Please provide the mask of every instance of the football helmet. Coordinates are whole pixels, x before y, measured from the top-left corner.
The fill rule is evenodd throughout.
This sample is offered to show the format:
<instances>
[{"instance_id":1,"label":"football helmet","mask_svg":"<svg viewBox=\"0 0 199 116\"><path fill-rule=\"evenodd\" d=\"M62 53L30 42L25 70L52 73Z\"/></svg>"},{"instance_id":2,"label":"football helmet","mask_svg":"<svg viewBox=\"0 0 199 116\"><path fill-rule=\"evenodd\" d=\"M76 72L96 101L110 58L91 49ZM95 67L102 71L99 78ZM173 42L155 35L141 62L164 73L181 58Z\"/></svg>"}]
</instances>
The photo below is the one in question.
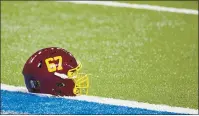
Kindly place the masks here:
<instances>
[{"instance_id":1,"label":"football helmet","mask_svg":"<svg viewBox=\"0 0 199 116\"><path fill-rule=\"evenodd\" d=\"M63 96L70 96L83 95L88 94L89 82L89 80L87 74L82 73L78 73L82 67L81 63L77 61L73 55L69 52L64 49L56 47L48 47L50 48L45 48L38 51L31 56L26 62L23 69L22 74L23 74L26 86L29 92L36 93L40 93L56 95Z\"/></svg>"}]
</instances>

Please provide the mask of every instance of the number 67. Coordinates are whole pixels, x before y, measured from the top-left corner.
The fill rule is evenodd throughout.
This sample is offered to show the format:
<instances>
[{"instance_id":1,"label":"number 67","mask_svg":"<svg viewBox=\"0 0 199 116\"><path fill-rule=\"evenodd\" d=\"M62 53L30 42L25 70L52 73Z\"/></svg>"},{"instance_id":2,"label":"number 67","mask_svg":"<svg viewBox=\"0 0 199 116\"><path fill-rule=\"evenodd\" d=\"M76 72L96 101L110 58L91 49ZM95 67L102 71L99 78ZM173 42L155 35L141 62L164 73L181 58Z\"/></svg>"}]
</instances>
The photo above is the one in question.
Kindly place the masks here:
<instances>
[{"instance_id":1,"label":"number 67","mask_svg":"<svg viewBox=\"0 0 199 116\"><path fill-rule=\"evenodd\" d=\"M55 72L57 70L62 70L63 69L62 64L62 57L60 56L56 56L52 58L47 58L45 61L47 68L49 72ZM57 68L55 63L48 63L51 61L57 61L55 60L59 60L58 66Z\"/></svg>"}]
</instances>

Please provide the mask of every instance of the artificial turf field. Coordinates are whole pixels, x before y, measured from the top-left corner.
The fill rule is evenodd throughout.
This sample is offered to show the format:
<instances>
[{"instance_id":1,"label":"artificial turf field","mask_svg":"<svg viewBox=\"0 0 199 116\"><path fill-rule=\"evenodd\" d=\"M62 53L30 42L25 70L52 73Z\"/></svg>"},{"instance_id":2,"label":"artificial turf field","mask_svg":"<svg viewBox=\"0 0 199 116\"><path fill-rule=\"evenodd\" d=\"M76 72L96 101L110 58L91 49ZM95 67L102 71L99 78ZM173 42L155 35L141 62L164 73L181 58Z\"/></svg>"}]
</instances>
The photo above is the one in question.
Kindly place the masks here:
<instances>
[{"instance_id":1,"label":"artificial turf field","mask_svg":"<svg viewBox=\"0 0 199 116\"><path fill-rule=\"evenodd\" d=\"M89 95L141 101L156 104L165 104L173 106L188 107L198 109L198 15L173 13L169 12L161 12L137 9L112 7L92 5L88 5L48 1L43 2L25 1L1 1L1 83L19 86L25 86L23 79L22 72L23 66L28 58L36 51L43 48L54 46L64 48L71 52L83 65L83 72L90 74L90 84ZM167 2L165 6L178 7L182 7L192 9L198 9L196 2L185 2L181 6L182 2L178 3ZM152 5L163 5L163 3L153 1ZM146 0L145 4L149 4Z\"/></svg>"}]
</instances>

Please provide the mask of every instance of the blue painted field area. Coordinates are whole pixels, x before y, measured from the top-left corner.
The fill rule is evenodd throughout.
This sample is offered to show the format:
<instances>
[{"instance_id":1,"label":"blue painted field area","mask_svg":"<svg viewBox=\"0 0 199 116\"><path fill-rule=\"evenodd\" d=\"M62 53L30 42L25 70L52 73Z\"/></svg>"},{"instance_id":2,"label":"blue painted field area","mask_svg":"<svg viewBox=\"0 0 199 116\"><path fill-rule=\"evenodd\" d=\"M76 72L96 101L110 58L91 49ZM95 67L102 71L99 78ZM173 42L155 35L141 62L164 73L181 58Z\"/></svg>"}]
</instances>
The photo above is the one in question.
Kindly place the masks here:
<instances>
[{"instance_id":1,"label":"blue painted field area","mask_svg":"<svg viewBox=\"0 0 199 116\"><path fill-rule=\"evenodd\" d=\"M92 102L83 101L66 99L64 98L58 98L51 96L52 97L42 96L43 97L32 94L30 94L19 92L12 92L4 90L1 90L1 112L4 113L12 113L12 112L20 114L70 114L175 114L177 113L168 112L156 111L138 108L134 108L122 106L111 105L103 104Z\"/></svg>"}]
</instances>

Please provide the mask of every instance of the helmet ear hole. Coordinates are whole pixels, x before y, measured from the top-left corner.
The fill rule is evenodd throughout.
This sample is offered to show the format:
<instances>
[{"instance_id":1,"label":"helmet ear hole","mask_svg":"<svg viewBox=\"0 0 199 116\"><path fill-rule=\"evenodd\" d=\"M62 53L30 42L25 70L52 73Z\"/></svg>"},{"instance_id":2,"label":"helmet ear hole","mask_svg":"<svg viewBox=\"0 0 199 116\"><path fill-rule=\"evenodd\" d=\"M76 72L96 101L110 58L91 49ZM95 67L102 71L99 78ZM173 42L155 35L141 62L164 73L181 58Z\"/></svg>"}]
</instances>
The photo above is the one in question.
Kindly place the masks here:
<instances>
[{"instance_id":1,"label":"helmet ear hole","mask_svg":"<svg viewBox=\"0 0 199 116\"><path fill-rule=\"evenodd\" d=\"M63 83L56 83L56 86L60 87L64 87L66 85Z\"/></svg>"},{"instance_id":2,"label":"helmet ear hole","mask_svg":"<svg viewBox=\"0 0 199 116\"><path fill-rule=\"evenodd\" d=\"M40 82L36 80L30 80L30 84L31 88L36 89L40 87Z\"/></svg>"}]
</instances>

